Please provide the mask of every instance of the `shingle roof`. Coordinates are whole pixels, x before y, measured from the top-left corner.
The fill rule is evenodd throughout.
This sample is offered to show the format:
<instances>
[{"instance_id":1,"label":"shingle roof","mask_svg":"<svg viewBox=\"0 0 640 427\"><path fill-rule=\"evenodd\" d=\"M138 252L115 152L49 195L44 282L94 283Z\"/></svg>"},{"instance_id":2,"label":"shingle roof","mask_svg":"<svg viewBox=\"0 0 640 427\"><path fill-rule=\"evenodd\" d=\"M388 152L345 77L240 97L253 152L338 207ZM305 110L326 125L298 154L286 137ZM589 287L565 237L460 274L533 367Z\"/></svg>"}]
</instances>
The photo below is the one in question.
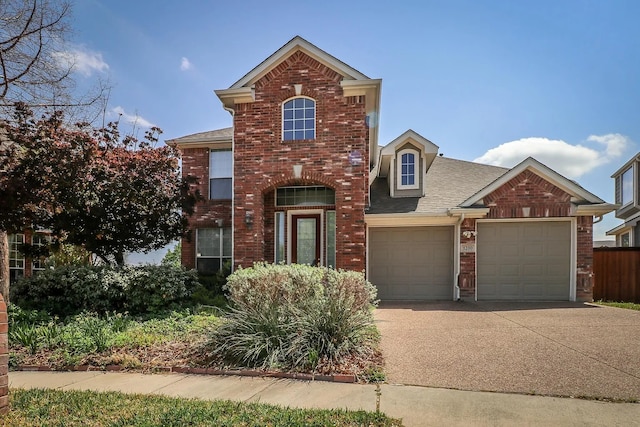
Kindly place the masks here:
<instances>
[{"instance_id":1,"label":"shingle roof","mask_svg":"<svg viewBox=\"0 0 640 427\"><path fill-rule=\"evenodd\" d=\"M201 132L172 139L166 141L168 143L176 144L193 143L210 142L223 140L227 139L231 140L233 133L233 127L226 128Z\"/></svg>"},{"instance_id":2,"label":"shingle roof","mask_svg":"<svg viewBox=\"0 0 640 427\"><path fill-rule=\"evenodd\" d=\"M461 203L501 176L510 169L442 157L436 157L426 175L424 197L390 198L387 179L378 177L371 186L371 206L367 213L372 214L407 213L411 212L429 214L446 214L448 209L456 207Z\"/></svg>"}]
</instances>

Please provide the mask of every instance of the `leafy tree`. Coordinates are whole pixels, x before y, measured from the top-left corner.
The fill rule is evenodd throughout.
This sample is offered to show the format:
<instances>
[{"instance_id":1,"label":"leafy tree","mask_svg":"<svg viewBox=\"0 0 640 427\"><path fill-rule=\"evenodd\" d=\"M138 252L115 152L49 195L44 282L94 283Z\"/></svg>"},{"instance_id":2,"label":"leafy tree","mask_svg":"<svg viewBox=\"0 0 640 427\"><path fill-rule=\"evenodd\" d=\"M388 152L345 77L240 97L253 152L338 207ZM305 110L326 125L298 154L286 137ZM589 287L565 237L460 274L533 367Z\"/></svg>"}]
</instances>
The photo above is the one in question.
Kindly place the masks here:
<instances>
[{"instance_id":1,"label":"leafy tree","mask_svg":"<svg viewBox=\"0 0 640 427\"><path fill-rule=\"evenodd\" d=\"M169 249L161 261L161 265L165 265L179 267L181 266L181 242L178 242L173 248Z\"/></svg>"},{"instance_id":2,"label":"leafy tree","mask_svg":"<svg viewBox=\"0 0 640 427\"><path fill-rule=\"evenodd\" d=\"M0 114L5 118L10 116L13 105L17 102L22 102L35 109L44 108L64 109L69 117L86 119L88 113L95 118L102 109L107 87L104 82L99 82L87 91L82 93L75 91L74 69L75 65L75 56L69 49L68 41L70 33L71 3L66 0L1 0L0 5Z\"/></svg>"},{"instance_id":3,"label":"leafy tree","mask_svg":"<svg viewBox=\"0 0 640 427\"><path fill-rule=\"evenodd\" d=\"M108 91L108 85L100 81L90 87L87 91L79 92L75 90L74 67L74 55L69 53L68 41L71 30L70 25L71 11L70 2L66 0L0 0L0 122L5 122L11 119L14 104L19 102L27 104L33 109L43 110L45 109L64 110L67 116L92 120L102 111ZM0 291L8 302L9 270L7 230L0 227ZM6 140L3 144L4 136L0 131L0 148L6 149ZM6 172L0 168L0 173Z\"/></svg>"},{"instance_id":4,"label":"leafy tree","mask_svg":"<svg viewBox=\"0 0 640 427\"><path fill-rule=\"evenodd\" d=\"M190 215L200 194L190 191L194 178L181 179L177 150L167 146L156 146L160 129L152 128L141 142L130 136L121 138L115 123L97 131L83 124L72 127L64 125L64 116L59 111L36 119L28 107L19 106L11 124L3 123L0 128L7 140L0 153L0 229L12 231L28 227L40 227L51 230L55 240L81 246L108 263L123 264L125 252L156 250L184 235L187 229L186 215Z\"/></svg>"}]
</instances>

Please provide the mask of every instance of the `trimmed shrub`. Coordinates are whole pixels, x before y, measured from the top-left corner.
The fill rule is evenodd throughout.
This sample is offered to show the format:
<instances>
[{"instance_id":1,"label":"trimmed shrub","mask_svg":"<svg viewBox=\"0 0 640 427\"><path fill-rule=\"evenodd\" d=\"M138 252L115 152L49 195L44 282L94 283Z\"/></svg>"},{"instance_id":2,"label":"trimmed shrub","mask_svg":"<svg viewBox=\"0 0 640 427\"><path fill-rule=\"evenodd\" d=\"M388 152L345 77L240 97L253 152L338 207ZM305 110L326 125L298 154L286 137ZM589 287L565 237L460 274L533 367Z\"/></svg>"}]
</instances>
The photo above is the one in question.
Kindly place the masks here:
<instances>
[{"instance_id":1,"label":"trimmed shrub","mask_svg":"<svg viewBox=\"0 0 640 427\"><path fill-rule=\"evenodd\" d=\"M362 273L301 265L278 265L258 263L251 268L239 269L228 277L226 288L233 305L224 322L213 332L209 343L213 353L236 365L258 368L313 369L321 361L338 364L344 357L369 352L377 337L371 309L376 303L376 288L365 280Z\"/></svg>"},{"instance_id":2,"label":"trimmed shrub","mask_svg":"<svg viewBox=\"0 0 640 427\"><path fill-rule=\"evenodd\" d=\"M127 311L132 314L146 314L179 308L189 303L192 292L198 285L196 272L170 266L147 265L118 267L100 266L71 266L41 271L35 276L22 279L11 287L11 301L24 308L43 310L52 315L65 316L77 314L85 310L100 313L115 311Z\"/></svg>"}]
</instances>

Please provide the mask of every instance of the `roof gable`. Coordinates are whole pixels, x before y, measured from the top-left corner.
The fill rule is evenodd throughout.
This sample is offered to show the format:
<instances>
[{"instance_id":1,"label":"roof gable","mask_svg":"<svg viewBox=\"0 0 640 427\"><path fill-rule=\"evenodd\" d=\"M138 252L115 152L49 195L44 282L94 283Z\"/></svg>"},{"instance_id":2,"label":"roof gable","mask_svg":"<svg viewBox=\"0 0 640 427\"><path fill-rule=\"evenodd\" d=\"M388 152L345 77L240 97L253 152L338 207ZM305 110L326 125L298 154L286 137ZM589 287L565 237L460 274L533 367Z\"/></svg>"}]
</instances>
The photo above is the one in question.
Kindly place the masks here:
<instances>
[{"instance_id":1,"label":"roof gable","mask_svg":"<svg viewBox=\"0 0 640 427\"><path fill-rule=\"evenodd\" d=\"M233 130L232 126L227 128L206 131L166 140L167 145L180 148L187 147L195 147L212 145L225 143L232 144Z\"/></svg>"},{"instance_id":2,"label":"roof gable","mask_svg":"<svg viewBox=\"0 0 640 427\"><path fill-rule=\"evenodd\" d=\"M439 148L439 147L430 141L411 129L409 129L401 135L382 148L381 153L383 155L393 155L398 147L411 139L415 146L416 143L422 146L421 150L426 153L437 153Z\"/></svg>"},{"instance_id":3,"label":"roof gable","mask_svg":"<svg viewBox=\"0 0 640 427\"><path fill-rule=\"evenodd\" d=\"M312 58L340 74L346 79L351 80L367 80L370 78L312 44L299 36L296 36L270 56L232 85L229 89L237 89L250 86L252 85L280 63L297 51L301 51Z\"/></svg>"},{"instance_id":4,"label":"roof gable","mask_svg":"<svg viewBox=\"0 0 640 427\"><path fill-rule=\"evenodd\" d=\"M470 207L478 203L485 197L497 190L505 184L522 173L527 170L539 176L571 196L573 202L584 202L596 204L604 203L604 201L588 191L573 181L567 178L531 157L529 157L522 162L469 198L459 205L462 207Z\"/></svg>"}]
</instances>

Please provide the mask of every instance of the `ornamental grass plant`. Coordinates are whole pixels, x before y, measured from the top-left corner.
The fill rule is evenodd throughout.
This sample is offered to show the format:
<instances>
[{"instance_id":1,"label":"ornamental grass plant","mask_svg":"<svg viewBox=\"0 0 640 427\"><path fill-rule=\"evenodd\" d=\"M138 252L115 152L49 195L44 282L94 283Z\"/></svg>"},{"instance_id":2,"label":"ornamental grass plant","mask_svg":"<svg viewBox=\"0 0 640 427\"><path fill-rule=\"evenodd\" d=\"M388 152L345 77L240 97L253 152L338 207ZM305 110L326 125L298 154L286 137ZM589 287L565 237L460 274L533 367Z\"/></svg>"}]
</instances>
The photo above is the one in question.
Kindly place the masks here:
<instances>
[{"instance_id":1,"label":"ornamental grass plant","mask_svg":"<svg viewBox=\"0 0 640 427\"><path fill-rule=\"evenodd\" d=\"M257 263L252 267L238 270L228 277L226 288L232 308L218 328L212 331L207 345L211 352L231 365L263 369L304 370L315 370L319 364L339 365L349 358L370 354L377 344L378 334L373 322L372 310L377 303L375 287L365 279L362 273L296 264L292 265Z\"/></svg>"}]
</instances>

